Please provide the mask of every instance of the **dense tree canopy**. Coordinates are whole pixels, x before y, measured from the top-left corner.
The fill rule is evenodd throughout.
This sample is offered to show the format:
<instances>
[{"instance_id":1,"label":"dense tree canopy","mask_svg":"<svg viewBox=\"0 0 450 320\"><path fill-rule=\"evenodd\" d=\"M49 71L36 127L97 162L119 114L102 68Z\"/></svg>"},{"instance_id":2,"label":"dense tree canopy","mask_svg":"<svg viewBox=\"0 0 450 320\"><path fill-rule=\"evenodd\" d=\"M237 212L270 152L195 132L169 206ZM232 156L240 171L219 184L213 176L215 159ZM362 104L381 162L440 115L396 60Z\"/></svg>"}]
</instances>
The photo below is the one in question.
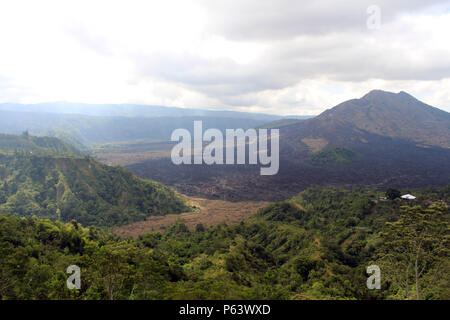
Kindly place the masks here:
<instances>
[{"instance_id":1,"label":"dense tree canopy","mask_svg":"<svg viewBox=\"0 0 450 320\"><path fill-rule=\"evenodd\" d=\"M209 227L199 226L191 231L181 222L172 226L164 233L149 233L134 239L122 239L94 226L85 228L75 221L64 223L28 217L19 218L9 215L0 215L0 299L7 299L416 299L416 290L414 253L419 256L418 268L420 299L449 299L448 228L448 188L414 191L418 198L414 202L402 201L376 201L382 193L374 190L350 190L310 188L291 200L273 204L261 210L254 216L236 225ZM366 267L375 263L381 267L382 290L368 290ZM81 290L67 290L65 269L70 265L78 265L81 269ZM392 275L392 270L405 271L401 266L411 266L411 273L397 281ZM411 248L405 255L403 248Z\"/></svg>"},{"instance_id":2,"label":"dense tree canopy","mask_svg":"<svg viewBox=\"0 0 450 320\"><path fill-rule=\"evenodd\" d=\"M11 213L15 215L29 217L33 216L66 222L75 219L84 225L111 226L124 224L142 220L151 215L160 215L185 212L190 210L181 198L176 195L171 189L157 182L139 179L127 170L120 167L112 167L104 165L88 157L31 155L22 153L17 153L13 155L0 155L0 213Z\"/></svg>"}]
</instances>

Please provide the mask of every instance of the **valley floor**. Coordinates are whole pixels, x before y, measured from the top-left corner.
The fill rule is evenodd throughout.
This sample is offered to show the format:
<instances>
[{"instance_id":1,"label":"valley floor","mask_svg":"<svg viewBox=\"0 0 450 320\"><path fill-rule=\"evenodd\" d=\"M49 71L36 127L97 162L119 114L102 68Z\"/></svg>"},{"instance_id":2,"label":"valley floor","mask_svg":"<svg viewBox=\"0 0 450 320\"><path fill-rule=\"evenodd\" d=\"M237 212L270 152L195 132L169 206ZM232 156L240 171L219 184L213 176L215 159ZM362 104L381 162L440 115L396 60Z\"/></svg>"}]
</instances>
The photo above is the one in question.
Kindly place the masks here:
<instances>
[{"instance_id":1,"label":"valley floor","mask_svg":"<svg viewBox=\"0 0 450 320\"><path fill-rule=\"evenodd\" d=\"M183 221L186 226L192 230L199 224L206 226L216 226L224 223L228 225L235 224L256 213L258 209L268 206L269 202L259 201L246 201L234 202L219 200L212 200L181 195L186 200L188 205L194 207L194 211L180 214L171 214L163 216L150 216L145 220L114 228L113 233L122 237L134 237L151 232L164 232L170 226L174 224L178 221Z\"/></svg>"}]
</instances>

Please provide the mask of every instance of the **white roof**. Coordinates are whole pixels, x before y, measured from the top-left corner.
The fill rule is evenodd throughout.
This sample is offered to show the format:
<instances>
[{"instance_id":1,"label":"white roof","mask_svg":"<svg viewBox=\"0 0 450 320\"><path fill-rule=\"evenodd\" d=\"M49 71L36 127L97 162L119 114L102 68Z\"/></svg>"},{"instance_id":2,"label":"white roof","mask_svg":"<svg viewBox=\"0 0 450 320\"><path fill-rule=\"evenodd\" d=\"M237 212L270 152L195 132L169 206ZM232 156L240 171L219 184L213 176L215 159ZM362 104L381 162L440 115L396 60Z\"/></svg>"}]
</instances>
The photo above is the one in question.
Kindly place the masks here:
<instances>
[{"instance_id":1,"label":"white roof","mask_svg":"<svg viewBox=\"0 0 450 320\"><path fill-rule=\"evenodd\" d=\"M406 194L400 197L403 199L408 199L412 200L417 198L416 197L410 194Z\"/></svg>"}]
</instances>

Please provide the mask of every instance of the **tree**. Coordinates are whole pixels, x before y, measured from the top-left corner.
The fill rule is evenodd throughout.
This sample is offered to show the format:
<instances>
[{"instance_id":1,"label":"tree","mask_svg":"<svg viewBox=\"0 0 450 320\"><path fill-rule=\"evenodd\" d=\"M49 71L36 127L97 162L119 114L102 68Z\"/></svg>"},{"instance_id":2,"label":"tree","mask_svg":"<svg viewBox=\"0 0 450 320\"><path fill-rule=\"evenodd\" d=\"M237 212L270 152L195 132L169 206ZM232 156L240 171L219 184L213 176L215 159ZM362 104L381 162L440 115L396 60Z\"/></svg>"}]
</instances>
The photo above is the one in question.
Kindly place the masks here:
<instances>
[{"instance_id":1,"label":"tree","mask_svg":"<svg viewBox=\"0 0 450 320\"><path fill-rule=\"evenodd\" d=\"M449 223L445 220L444 213L447 207L443 206L431 206L426 209L419 206L411 207L403 206L401 216L396 222L386 223L386 231L381 233L385 241L382 250L382 272L389 281L398 287L403 289L405 298L409 298L409 290L412 284L416 291L415 295L419 301L422 297L421 295L423 286L431 286L434 278L427 273L443 274L441 269L449 255ZM444 276L449 271L443 272ZM425 274L428 280L424 280Z\"/></svg>"},{"instance_id":2,"label":"tree","mask_svg":"<svg viewBox=\"0 0 450 320\"><path fill-rule=\"evenodd\" d=\"M386 197L391 200L393 200L397 198L400 198L401 194L402 193L398 190L393 188L389 188L386 192Z\"/></svg>"},{"instance_id":3,"label":"tree","mask_svg":"<svg viewBox=\"0 0 450 320\"><path fill-rule=\"evenodd\" d=\"M96 278L101 282L109 300L113 300L118 298L124 288L127 281L132 281L134 278L133 269L133 265L128 263L130 260L129 253L133 247L125 245L122 247L116 247L112 248L104 246L99 249L94 255L94 263L93 267L96 272Z\"/></svg>"},{"instance_id":4,"label":"tree","mask_svg":"<svg viewBox=\"0 0 450 320\"><path fill-rule=\"evenodd\" d=\"M206 230L206 229L203 224L199 223L201 224L197 224L195 230L197 232L205 232Z\"/></svg>"}]
</instances>

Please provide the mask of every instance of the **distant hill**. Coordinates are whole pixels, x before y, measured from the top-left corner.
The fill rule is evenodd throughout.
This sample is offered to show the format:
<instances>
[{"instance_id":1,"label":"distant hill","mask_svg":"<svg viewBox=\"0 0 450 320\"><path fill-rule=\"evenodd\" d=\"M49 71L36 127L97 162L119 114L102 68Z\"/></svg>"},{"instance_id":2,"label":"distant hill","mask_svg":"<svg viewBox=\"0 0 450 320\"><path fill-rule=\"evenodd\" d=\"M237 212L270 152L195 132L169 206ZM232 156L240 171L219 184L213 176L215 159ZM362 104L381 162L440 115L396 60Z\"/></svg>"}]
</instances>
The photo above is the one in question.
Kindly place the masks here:
<instances>
[{"instance_id":1,"label":"distant hill","mask_svg":"<svg viewBox=\"0 0 450 320\"><path fill-rule=\"evenodd\" d=\"M34 216L56 220L69 221L74 219L85 225L112 226L143 220L148 216L182 212L189 210L182 199L177 196L171 189L159 183L151 181L146 181L136 177L129 171L120 167L110 167L95 161L89 157L82 157L76 156L79 152L68 153L64 147L68 148L65 143L56 138L40 138L28 136L10 136L2 135L0 141L0 213L10 213L20 216ZM21 150L12 154L8 151L17 149Z\"/></svg>"},{"instance_id":2,"label":"distant hill","mask_svg":"<svg viewBox=\"0 0 450 320\"><path fill-rule=\"evenodd\" d=\"M13 111L33 113L73 114L93 116L110 117L151 118L166 117L199 117L218 118L249 119L267 122L283 118L283 116L258 113L241 112L220 110L219 106L216 110L210 110L190 108L169 107L165 106L130 104L92 104L64 102L49 102L47 103L29 104L7 103L0 104L0 110L7 111Z\"/></svg>"},{"instance_id":3,"label":"distant hill","mask_svg":"<svg viewBox=\"0 0 450 320\"><path fill-rule=\"evenodd\" d=\"M284 123L280 127L280 170L276 176L259 176L259 166L242 165L228 166L213 165L193 166L175 166L167 159L151 160L126 166L140 176L157 180L174 187L184 193L195 196L204 196L212 199L241 200L283 200L312 185L319 185L335 187L345 187L356 186L382 188L393 187L418 187L447 185L450 180L450 127L449 114L420 102L406 93L392 93L380 91L373 91L361 98L345 102L323 113L315 118Z\"/></svg>"},{"instance_id":4,"label":"distant hill","mask_svg":"<svg viewBox=\"0 0 450 320\"><path fill-rule=\"evenodd\" d=\"M80 144L85 145L100 144L112 142L129 141L140 139L153 139L165 141L169 141L173 130L180 128L192 129L194 120L201 120L205 130L209 128L215 128L222 130L229 128L241 128L246 129L259 126L270 121L265 119L216 117L194 116L179 117L175 111L171 117L153 117L93 116L74 114L64 114L33 112L5 111L0 110L0 132L18 134L27 130L34 135L44 136L55 135L72 144L76 141Z\"/></svg>"},{"instance_id":5,"label":"distant hill","mask_svg":"<svg viewBox=\"0 0 450 320\"><path fill-rule=\"evenodd\" d=\"M14 134L18 134L27 130L33 135L58 137L82 150L88 146L94 144L129 141L140 139L155 139L169 142L172 131L179 128L191 128L194 120L202 120L205 129L216 128L220 130L241 128L246 129L260 126L275 121L287 118L282 116L257 113L170 107L161 106L126 104L91 104L60 102L32 104L4 103L0 104L0 132ZM303 119L311 116L289 116L293 119Z\"/></svg>"}]
</instances>

